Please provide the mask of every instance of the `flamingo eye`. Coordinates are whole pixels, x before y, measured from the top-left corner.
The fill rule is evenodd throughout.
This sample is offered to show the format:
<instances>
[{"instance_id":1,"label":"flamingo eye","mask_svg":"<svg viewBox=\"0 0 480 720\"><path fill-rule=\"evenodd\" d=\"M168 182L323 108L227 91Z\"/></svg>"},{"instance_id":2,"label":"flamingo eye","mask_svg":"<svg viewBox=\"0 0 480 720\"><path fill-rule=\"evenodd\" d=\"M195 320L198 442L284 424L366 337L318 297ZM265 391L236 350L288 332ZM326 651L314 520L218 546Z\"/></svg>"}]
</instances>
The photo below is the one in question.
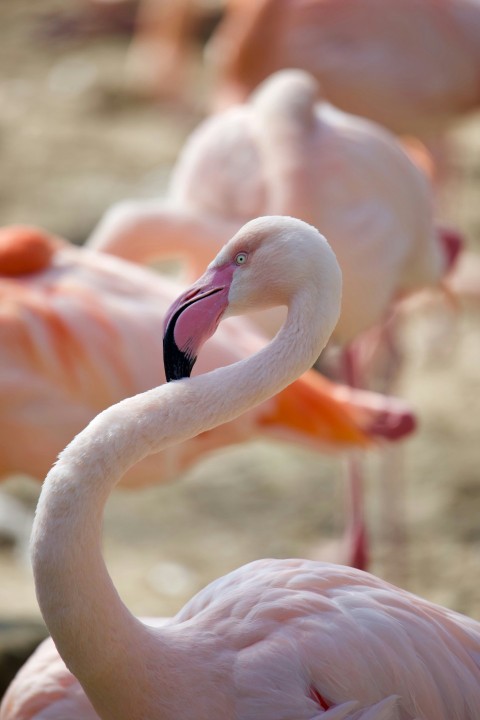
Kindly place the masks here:
<instances>
[{"instance_id":1,"label":"flamingo eye","mask_svg":"<svg viewBox=\"0 0 480 720\"><path fill-rule=\"evenodd\" d=\"M246 263L248 256L249 255L245 252L241 252L236 255L235 260L235 264L238 265L242 265Z\"/></svg>"}]
</instances>

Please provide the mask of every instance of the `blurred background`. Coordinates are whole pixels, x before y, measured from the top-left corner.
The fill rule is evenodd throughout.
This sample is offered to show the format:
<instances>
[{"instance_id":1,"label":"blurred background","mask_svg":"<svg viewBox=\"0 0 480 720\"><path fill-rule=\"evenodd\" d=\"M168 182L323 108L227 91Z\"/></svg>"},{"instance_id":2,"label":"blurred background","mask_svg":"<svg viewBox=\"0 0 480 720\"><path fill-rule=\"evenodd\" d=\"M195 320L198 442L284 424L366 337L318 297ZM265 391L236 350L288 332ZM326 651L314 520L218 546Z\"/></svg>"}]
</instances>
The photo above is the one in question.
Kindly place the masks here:
<instances>
[{"instance_id":1,"label":"blurred background","mask_svg":"<svg viewBox=\"0 0 480 720\"><path fill-rule=\"evenodd\" d=\"M148 99L125 81L125 62L134 20L134 3L124 2L122 11L91 21L87 3L46 0L3 0L0 10L0 224L17 223L39 225L76 243L82 243L110 204L128 197L160 197L183 141L204 115L202 95L210 79L199 68L190 105ZM105 552L109 569L124 601L134 613L145 615L171 614L208 581L251 559L268 556L300 556L331 559L329 544L341 534L344 520L341 460L287 446L261 442L220 452L198 464L180 483L134 492L117 492L109 502L105 526ZM407 323L408 354L395 392L411 402L419 417L419 432L404 444L406 543L401 547L382 540L385 529L377 513L379 498L389 503L388 477L383 477L380 453L370 455L368 499L372 538L372 572L428 598L480 620L480 308L468 306L442 320L426 310ZM27 478L15 477L4 483L5 496L0 509L0 629L7 631L13 621L40 619L26 553L27 535L39 488ZM450 172L439 197L439 217L464 231L469 249L480 250L480 117L471 117L451 132Z\"/></svg>"}]
</instances>

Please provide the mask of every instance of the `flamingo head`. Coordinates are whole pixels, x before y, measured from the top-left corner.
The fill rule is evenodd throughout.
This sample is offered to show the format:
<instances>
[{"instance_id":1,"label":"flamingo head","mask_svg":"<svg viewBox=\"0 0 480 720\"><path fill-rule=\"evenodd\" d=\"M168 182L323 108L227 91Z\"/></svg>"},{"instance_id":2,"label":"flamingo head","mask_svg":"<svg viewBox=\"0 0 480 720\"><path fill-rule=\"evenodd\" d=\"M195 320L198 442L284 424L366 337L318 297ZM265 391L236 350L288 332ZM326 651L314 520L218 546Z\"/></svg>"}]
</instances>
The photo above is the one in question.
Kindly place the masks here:
<instances>
[{"instance_id":1,"label":"flamingo head","mask_svg":"<svg viewBox=\"0 0 480 720\"><path fill-rule=\"evenodd\" d=\"M338 317L341 291L341 274L334 254L324 237L313 227L302 221L287 217L274 216L258 218L244 225L222 249L203 275L174 302L167 313L164 329L164 362L167 381L189 376L194 365L200 348L215 331L222 318L283 305L290 305L293 296L313 280L312 295L316 294L318 285L323 286L325 298L332 297L332 331Z\"/></svg>"},{"instance_id":2,"label":"flamingo head","mask_svg":"<svg viewBox=\"0 0 480 720\"><path fill-rule=\"evenodd\" d=\"M50 265L58 243L53 236L41 229L35 227L19 225L0 227L0 275L15 277L43 271Z\"/></svg>"}]
</instances>

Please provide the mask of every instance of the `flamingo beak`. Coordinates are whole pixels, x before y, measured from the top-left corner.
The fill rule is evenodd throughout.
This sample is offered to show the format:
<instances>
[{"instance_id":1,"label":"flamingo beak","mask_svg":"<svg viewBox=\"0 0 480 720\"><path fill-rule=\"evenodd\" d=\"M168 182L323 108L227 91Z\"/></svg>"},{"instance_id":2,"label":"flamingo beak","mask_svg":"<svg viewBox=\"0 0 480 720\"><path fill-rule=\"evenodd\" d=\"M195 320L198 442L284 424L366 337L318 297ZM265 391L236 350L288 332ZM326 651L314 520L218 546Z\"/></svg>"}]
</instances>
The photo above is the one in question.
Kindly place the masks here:
<instances>
[{"instance_id":1,"label":"flamingo beak","mask_svg":"<svg viewBox=\"0 0 480 720\"><path fill-rule=\"evenodd\" d=\"M445 274L447 274L454 269L465 246L465 242L464 239L460 233L450 228L442 228L439 229L439 239L445 258Z\"/></svg>"},{"instance_id":2,"label":"flamingo beak","mask_svg":"<svg viewBox=\"0 0 480 720\"><path fill-rule=\"evenodd\" d=\"M163 341L165 374L167 382L190 376L201 346L214 334L228 305L228 298L234 267L230 265L222 267L209 269L170 306L165 319Z\"/></svg>"}]
</instances>

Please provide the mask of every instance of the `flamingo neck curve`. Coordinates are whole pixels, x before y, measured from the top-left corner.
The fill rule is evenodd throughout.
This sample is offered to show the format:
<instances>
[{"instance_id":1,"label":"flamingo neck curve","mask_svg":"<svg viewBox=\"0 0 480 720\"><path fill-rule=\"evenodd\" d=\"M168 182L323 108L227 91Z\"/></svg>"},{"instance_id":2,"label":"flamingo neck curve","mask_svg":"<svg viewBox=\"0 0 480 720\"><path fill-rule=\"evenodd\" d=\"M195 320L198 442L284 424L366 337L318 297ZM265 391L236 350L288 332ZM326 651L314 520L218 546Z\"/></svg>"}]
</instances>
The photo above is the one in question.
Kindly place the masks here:
<instances>
[{"instance_id":1,"label":"flamingo neck curve","mask_svg":"<svg viewBox=\"0 0 480 720\"><path fill-rule=\"evenodd\" d=\"M139 713L139 704L152 693L167 697L177 679L174 670L179 657L178 636L173 642L167 628L152 630L135 618L121 601L106 568L101 551L103 509L111 491L128 469L142 458L235 418L249 408L264 401L284 388L312 365L327 342L338 317L340 298L321 303L322 290L314 283L306 283L292 299L286 322L272 342L250 358L200 376L164 385L124 400L100 413L65 449L47 476L38 505L32 536L32 562L38 601L46 623L60 654L71 671L77 677L101 718L151 717Z\"/></svg>"}]
</instances>

